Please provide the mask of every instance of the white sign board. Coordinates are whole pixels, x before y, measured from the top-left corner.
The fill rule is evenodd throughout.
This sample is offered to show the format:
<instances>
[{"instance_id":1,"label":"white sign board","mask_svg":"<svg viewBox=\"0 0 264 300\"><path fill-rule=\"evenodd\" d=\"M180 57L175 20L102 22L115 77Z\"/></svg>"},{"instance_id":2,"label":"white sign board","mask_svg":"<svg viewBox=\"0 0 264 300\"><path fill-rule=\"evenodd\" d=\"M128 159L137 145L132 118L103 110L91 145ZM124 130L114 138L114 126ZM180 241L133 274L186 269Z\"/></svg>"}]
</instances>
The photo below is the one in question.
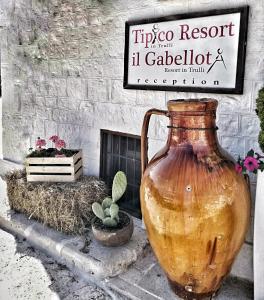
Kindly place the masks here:
<instances>
[{"instance_id":1,"label":"white sign board","mask_svg":"<svg viewBox=\"0 0 264 300\"><path fill-rule=\"evenodd\" d=\"M247 24L248 7L241 8L173 16L137 21L126 22L125 68L124 77L124 88L169 90L190 91L232 93L243 93L244 66Z\"/></svg>"}]
</instances>

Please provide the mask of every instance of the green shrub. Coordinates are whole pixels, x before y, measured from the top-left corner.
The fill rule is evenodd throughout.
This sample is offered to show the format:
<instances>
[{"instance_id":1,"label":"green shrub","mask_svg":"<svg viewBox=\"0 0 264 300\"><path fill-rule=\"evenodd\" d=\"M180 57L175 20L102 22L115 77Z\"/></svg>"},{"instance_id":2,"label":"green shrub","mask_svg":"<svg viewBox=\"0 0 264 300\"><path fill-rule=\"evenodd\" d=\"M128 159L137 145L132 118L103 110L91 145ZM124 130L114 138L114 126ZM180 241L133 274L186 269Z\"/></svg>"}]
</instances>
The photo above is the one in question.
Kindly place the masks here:
<instances>
[{"instance_id":1,"label":"green shrub","mask_svg":"<svg viewBox=\"0 0 264 300\"><path fill-rule=\"evenodd\" d=\"M256 100L256 103L257 107L256 112L260 120L260 125L261 129L259 134L259 138L258 139L261 150L264 152L264 86L263 88L259 90L258 97Z\"/></svg>"}]
</instances>

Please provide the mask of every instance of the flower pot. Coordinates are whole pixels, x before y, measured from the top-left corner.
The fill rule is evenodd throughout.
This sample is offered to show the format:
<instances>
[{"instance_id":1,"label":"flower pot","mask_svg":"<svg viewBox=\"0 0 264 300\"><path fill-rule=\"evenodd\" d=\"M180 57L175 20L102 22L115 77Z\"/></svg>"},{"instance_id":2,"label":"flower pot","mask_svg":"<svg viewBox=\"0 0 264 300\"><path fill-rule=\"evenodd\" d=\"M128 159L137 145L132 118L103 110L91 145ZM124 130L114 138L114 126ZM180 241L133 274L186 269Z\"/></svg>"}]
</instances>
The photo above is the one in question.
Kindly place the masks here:
<instances>
[{"instance_id":1,"label":"flower pot","mask_svg":"<svg viewBox=\"0 0 264 300\"><path fill-rule=\"evenodd\" d=\"M82 150L72 150L77 152L73 156L69 157L27 157L25 161L27 177L27 182L73 182L77 180L81 176L83 172L82 157Z\"/></svg>"},{"instance_id":2,"label":"flower pot","mask_svg":"<svg viewBox=\"0 0 264 300\"><path fill-rule=\"evenodd\" d=\"M236 173L234 160L219 146L217 139L215 121L217 101L212 99L202 99L198 100L177 100L168 102L168 111L151 110L146 113L142 129L141 145L142 167L143 172L140 190L141 208L150 243L161 266L167 275L171 287L176 294L185 299L201 299L213 295L219 288L223 280L230 272L232 264L242 245L248 228L250 217L250 197L249 188L243 175ZM149 121L152 114L162 115L170 118L169 134L166 146L157 153L147 165L147 134Z\"/></svg>"},{"instance_id":3,"label":"flower pot","mask_svg":"<svg viewBox=\"0 0 264 300\"><path fill-rule=\"evenodd\" d=\"M95 238L99 243L105 246L107 246L114 247L123 245L127 243L130 239L133 233L134 228L133 221L132 217L128 214L123 211L120 211L119 214L120 220L119 224L117 228L113 228L104 226L101 220L96 217L92 220L92 231Z\"/></svg>"},{"instance_id":4,"label":"flower pot","mask_svg":"<svg viewBox=\"0 0 264 300\"><path fill-rule=\"evenodd\" d=\"M264 299L263 279L264 277L264 263L263 265L264 257L264 241L263 237L264 229L264 173L259 170L257 177L257 186L255 202L254 230L254 270L254 300L260 300Z\"/></svg>"}]
</instances>

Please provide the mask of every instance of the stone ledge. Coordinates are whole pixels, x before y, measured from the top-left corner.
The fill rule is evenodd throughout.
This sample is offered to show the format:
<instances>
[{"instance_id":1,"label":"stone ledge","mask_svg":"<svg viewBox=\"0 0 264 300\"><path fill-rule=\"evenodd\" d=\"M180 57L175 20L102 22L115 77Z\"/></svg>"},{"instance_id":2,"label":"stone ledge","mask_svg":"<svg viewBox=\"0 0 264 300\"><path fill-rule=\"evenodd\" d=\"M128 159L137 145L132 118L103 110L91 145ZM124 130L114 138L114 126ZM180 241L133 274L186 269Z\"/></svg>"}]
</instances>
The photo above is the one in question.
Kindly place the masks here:
<instances>
[{"instance_id":1,"label":"stone ledge","mask_svg":"<svg viewBox=\"0 0 264 300\"><path fill-rule=\"evenodd\" d=\"M4 176L7 172L14 170L24 169L22 168L25 167L21 164L16 163L5 159L0 159L0 176Z\"/></svg>"},{"instance_id":2,"label":"stone ledge","mask_svg":"<svg viewBox=\"0 0 264 300\"><path fill-rule=\"evenodd\" d=\"M91 243L86 248L86 254L80 251L85 245L85 238L80 236L68 236L47 227L35 221L29 220L21 214L11 212L8 218L0 217L0 228L12 234L26 239L33 246L41 250L67 266L72 270L80 274L88 274L99 279L116 276L123 272L142 255L145 248L148 243L144 230L140 226L139 222L135 219L135 228L130 242L122 247L111 248L102 246L92 239L90 233L87 238L91 239Z\"/></svg>"}]
</instances>

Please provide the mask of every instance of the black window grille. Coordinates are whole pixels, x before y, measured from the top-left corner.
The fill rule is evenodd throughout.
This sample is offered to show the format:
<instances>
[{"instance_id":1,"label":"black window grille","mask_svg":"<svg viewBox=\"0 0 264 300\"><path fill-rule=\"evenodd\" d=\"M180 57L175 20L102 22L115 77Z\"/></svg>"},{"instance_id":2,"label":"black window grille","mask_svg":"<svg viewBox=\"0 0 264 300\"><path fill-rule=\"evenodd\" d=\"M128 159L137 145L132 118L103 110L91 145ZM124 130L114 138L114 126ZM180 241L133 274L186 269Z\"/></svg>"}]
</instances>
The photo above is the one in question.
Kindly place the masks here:
<instances>
[{"instance_id":1,"label":"black window grille","mask_svg":"<svg viewBox=\"0 0 264 300\"><path fill-rule=\"evenodd\" d=\"M118 170L125 172L128 182L127 190L122 198L118 202L121 208L136 217L141 218L139 191L141 178L140 141L140 136L133 135L122 133L105 130L101 130L101 146L100 169L100 177L107 183L110 192L111 189L112 181L115 174Z\"/></svg>"}]
</instances>

